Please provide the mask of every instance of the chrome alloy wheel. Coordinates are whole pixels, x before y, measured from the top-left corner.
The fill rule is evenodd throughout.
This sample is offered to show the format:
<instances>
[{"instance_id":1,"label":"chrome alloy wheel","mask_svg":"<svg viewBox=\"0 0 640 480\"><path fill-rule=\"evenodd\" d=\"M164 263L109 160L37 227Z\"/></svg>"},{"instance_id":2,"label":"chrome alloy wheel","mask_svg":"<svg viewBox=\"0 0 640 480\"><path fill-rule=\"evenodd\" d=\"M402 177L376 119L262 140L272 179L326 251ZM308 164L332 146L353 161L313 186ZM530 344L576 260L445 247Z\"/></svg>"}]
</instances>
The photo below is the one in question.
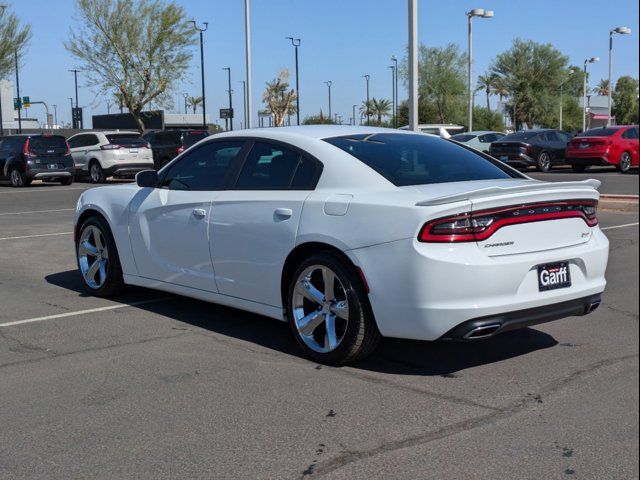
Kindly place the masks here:
<instances>
[{"instance_id":1,"label":"chrome alloy wheel","mask_svg":"<svg viewBox=\"0 0 640 480\"><path fill-rule=\"evenodd\" d=\"M551 166L551 158L549 154L545 152L544 152L540 154L539 161L539 167L541 171L546 172L550 170Z\"/></svg>"},{"instance_id":2,"label":"chrome alloy wheel","mask_svg":"<svg viewBox=\"0 0 640 480\"><path fill-rule=\"evenodd\" d=\"M631 156L628 152L624 152L621 157L619 167L622 172L626 172L630 170L631 166Z\"/></svg>"},{"instance_id":3,"label":"chrome alloy wheel","mask_svg":"<svg viewBox=\"0 0 640 480\"><path fill-rule=\"evenodd\" d=\"M93 162L90 168L90 177L93 183L99 183L101 179L101 177L100 166L96 163L98 162Z\"/></svg>"},{"instance_id":4,"label":"chrome alloy wheel","mask_svg":"<svg viewBox=\"0 0 640 480\"><path fill-rule=\"evenodd\" d=\"M344 287L338 277L329 267L322 265L312 265L304 270L297 279L292 297L292 310L296 327L300 337L309 348L320 353L327 353L336 349L342 341L347 329L349 313L349 306Z\"/></svg>"},{"instance_id":5,"label":"chrome alloy wheel","mask_svg":"<svg viewBox=\"0 0 640 480\"><path fill-rule=\"evenodd\" d=\"M22 178L20 173L17 168L15 168L11 170L10 177L10 181L13 186L22 186Z\"/></svg>"},{"instance_id":6,"label":"chrome alloy wheel","mask_svg":"<svg viewBox=\"0 0 640 480\"><path fill-rule=\"evenodd\" d=\"M107 275L107 269L109 257L104 235L97 226L91 225L83 231L78 244L78 260L81 272L85 282L91 289L99 289L105 282Z\"/></svg>"}]
</instances>

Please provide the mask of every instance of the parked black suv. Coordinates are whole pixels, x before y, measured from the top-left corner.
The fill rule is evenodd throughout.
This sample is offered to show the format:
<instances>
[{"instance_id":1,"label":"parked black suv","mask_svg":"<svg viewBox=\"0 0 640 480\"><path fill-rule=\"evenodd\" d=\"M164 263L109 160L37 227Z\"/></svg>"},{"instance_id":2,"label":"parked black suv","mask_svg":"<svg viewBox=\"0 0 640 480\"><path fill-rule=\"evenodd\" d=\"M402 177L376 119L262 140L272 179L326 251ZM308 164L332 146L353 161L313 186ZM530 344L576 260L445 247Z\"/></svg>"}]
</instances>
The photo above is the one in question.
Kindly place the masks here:
<instances>
[{"instance_id":1,"label":"parked black suv","mask_svg":"<svg viewBox=\"0 0 640 480\"><path fill-rule=\"evenodd\" d=\"M563 163L567 144L573 136L563 131L548 129L542 130L533 130L519 131L505 136L491 144L490 155L514 167L527 167L532 166L543 172L549 171L554 163Z\"/></svg>"},{"instance_id":2,"label":"parked black suv","mask_svg":"<svg viewBox=\"0 0 640 480\"><path fill-rule=\"evenodd\" d=\"M0 179L9 179L13 187L26 187L35 179L50 181L58 181L64 185L69 185L73 183L75 170L68 144L64 136L58 135L36 134L14 135L0 137Z\"/></svg>"},{"instance_id":3,"label":"parked black suv","mask_svg":"<svg viewBox=\"0 0 640 480\"><path fill-rule=\"evenodd\" d=\"M155 169L159 169L183 151L209 135L208 131L204 130L184 129L178 129L174 130L167 130L147 132L141 137L150 144L152 149Z\"/></svg>"}]
</instances>

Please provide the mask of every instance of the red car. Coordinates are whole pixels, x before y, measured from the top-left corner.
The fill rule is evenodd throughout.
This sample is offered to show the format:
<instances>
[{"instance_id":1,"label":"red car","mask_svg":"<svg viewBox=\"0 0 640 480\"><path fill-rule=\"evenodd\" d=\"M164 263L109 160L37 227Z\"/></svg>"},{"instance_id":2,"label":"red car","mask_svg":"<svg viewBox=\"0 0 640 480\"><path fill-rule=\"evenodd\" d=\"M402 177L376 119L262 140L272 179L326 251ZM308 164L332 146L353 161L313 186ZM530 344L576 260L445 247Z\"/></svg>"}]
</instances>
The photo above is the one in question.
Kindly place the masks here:
<instances>
[{"instance_id":1,"label":"red car","mask_svg":"<svg viewBox=\"0 0 640 480\"><path fill-rule=\"evenodd\" d=\"M571 165L575 172L584 172L589 165L614 165L622 172L627 172L630 168L639 166L639 126L630 126L618 126L602 127L588 130L572 139L567 146L565 158L567 163Z\"/></svg>"}]
</instances>

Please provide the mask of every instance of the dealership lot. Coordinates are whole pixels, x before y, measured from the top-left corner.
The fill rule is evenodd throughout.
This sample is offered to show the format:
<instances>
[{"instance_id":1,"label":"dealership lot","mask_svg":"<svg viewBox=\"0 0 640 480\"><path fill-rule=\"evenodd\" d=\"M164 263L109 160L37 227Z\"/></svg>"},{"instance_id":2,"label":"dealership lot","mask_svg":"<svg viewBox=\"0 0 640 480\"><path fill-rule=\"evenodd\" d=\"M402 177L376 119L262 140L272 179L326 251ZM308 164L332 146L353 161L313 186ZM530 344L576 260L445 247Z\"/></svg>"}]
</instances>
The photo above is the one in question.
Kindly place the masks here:
<instances>
[{"instance_id":1,"label":"dealership lot","mask_svg":"<svg viewBox=\"0 0 640 480\"><path fill-rule=\"evenodd\" d=\"M386 340L373 358L342 369L320 366L301 357L284 323L181 297L133 288L114 301L85 296L76 270L71 233L75 200L88 183L62 187L34 183L32 188L19 190L0 185L0 466L0 478L469 478L633 478L638 476L638 214L600 212L600 221L611 241L608 287L601 309L586 317L575 317L472 344L452 344ZM605 193L637 194L638 176L601 173ZM575 175L558 171L537 178L562 179L591 178L594 174Z\"/></svg>"}]
</instances>

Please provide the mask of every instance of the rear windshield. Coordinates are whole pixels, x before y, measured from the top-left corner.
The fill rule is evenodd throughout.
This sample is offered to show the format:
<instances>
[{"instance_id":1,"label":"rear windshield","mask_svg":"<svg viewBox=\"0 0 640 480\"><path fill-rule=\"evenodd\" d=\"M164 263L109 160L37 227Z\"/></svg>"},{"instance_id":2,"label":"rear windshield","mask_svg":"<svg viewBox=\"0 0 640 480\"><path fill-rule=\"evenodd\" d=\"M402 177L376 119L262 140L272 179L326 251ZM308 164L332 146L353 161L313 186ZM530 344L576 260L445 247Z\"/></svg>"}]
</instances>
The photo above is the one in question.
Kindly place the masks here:
<instances>
[{"instance_id":1,"label":"rear windshield","mask_svg":"<svg viewBox=\"0 0 640 480\"><path fill-rule=\"evenodd\" d=\"M202 131L198 130L199 131L189 131L183 133L183 147L187 148L193 145L202 139L208 136L208 132L203 130Z\"/></svg>"},{"instance_id":2,"label":"rear windshield","mask_svg":"<svg viewBox=\"0 0 640 480\"><path fill-rule=\"evenodd\" d=\"M537 136L541 132L525 131L519 131L521 132L516 132L506 135L499 139L501 141L516 141L529 140Z\"/></svg>"},{"instance_id":3,"label":"rear windshield","mask_svg":"<svg viewBox=\"0 0 640 480\"><path fill-rule=\"evenodd\" d=\"M107 139L110 143L116 143L120 144L128 140L141 140L141 136L136 133L120 133L118 134L107 134L105 135Z\"/></svg>"},{"instance_id":4,"label":"rear windshield","mask_svg":"<svg viewBox=\"0 0 640 480\"><path fill-rule=\"evenodd\" d=\"M517 174L503 168L485 157L455 143L435 137L411 134L384 133L380 134L357 135L329 138L325 141L345 151L364 163L397 186L417 185L452 182L514 178Z\"/></svg>"},{"instance_id":5,"label":"rear windshield","mask_svg":"<svg viewBox=\"0 0 640 480\"><path fill-rule=\"evenodd\" d=\"M39 151L54 150L58 151L62 149L66 151L67 146L65 137L61 136L35 136L29 138L29 149L32 151Z\"/></svg>"},{"instance_id":6,"label":"rear windshield","mask_svg":"<svg viewBox=\"0 0 640 480\"><path fill-rule=\"evenodd\" d=\"M579 135L581 137L608 136L610 136L618 132L620 130L617 128L598 128L592 129L586 131Z\"/></svg>"},{"instance_id":7,"label":"rear windshield","mask_svg":"<svg viewBox=\"0 0 640 480\"><path fill-rule=\"evenodd\" d=\"M467 142L475 138L475 135L465 134L458 134L452 136L451 139L460 142Z\"/></svg>"}]
</instances>

